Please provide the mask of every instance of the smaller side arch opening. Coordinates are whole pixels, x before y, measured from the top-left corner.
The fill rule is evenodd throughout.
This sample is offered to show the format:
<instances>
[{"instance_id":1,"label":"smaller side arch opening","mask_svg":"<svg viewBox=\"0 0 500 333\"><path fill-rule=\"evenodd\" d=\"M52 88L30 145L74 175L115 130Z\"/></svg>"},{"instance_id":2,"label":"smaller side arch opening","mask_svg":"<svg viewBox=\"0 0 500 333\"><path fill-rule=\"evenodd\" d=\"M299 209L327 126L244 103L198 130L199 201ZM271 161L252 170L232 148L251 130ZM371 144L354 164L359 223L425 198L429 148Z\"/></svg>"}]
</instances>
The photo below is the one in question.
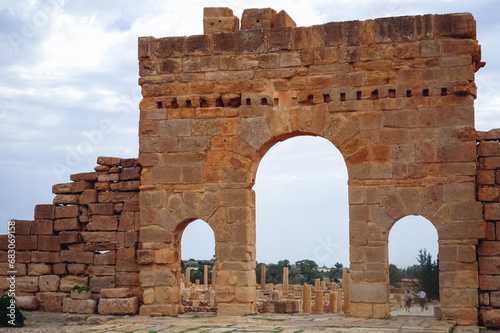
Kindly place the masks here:
<instances>
[{"instance_id":1,"label":"smaller side arch opening","mask_svg":"<svg viewBox=\"0 0 500 333\"><path fill-rule=\"evenodd\" d=\"M410 215L402 218L394 223L390 230L388 238L389 261L388 270L390 289L390 299L391 315L405 315L434 316L434 308L440 308L439 285L438 233L434 225L427 219L421 216ZM422 300L422 290L425 294Z\"/></svg>"},{"instance_id":2,"label":"smaller side arch opening","mask_svg":"<svg viewBox=\"0 0 500 333\"><path fill-rule=\"evenodd\" d=\"M179 245L181 278L180 285L180 298L185 312L216 312L215 285L216 281L215 276L216 275L215 266L216 261L215 254L215 240L214 233L209 224L202 220L198 219L181 223L175 230L175 238Z\"/></svg>"}]
</instances>

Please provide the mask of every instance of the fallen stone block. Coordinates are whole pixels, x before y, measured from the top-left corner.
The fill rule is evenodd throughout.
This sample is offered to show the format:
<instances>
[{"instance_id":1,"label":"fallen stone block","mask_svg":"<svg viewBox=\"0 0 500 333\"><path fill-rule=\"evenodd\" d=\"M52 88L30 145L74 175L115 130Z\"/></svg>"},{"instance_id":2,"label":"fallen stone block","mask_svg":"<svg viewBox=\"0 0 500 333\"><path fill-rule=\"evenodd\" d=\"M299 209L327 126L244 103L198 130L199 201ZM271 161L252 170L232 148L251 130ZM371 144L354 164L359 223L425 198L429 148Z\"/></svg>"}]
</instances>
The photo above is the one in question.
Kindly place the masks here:
<instances>
[{"instance_id":1,"label":"fallen stone block","mask_svg":"<svg viewBox=\"0 0 500 333\"><path fill-rule=\"evenodd\" d=\"M76 313L81 313L90 314L95 313L96 306L97 302L91 299L81 300L74 299L68 298L64 298L63 301L63 312Z\"/></svg>"},{"instance_id":2,"label":"fallen stone block","mask_svg":"<svg viewBox=\"0 0 500 333\"><path fill-rule=\"evenodd\" d=\"M63 299L70 296L69 295L68 293L54 292L43 292L45 293L40 293L40 298L43 303L43 308L45 312L62 312L63 308Z\"/></svg>"},{"instance_id":3,"label":"fallen stone block","mask_svg":"<svg viewBox=\"0 0 500 333\"><path fill-rule=\"evenodd\" d=\"M16 299L16 305L23 308L25 310L37 310L39 305L37 298L34 296L17 296Z\"/></svg>"},{"instance_id":4,"label":"fallen stone block","mask_svg":"<svg viewBox=\"0 0 500 333\"><path fill-rule=\"evenodd\" d=\"M108 315L115 314L119 315L132 314L136 314L138 310L138 301L137 297L131 297L129 298L103 298L99 300L98 313L102 315Z\"/></svg>"}]
</instances>

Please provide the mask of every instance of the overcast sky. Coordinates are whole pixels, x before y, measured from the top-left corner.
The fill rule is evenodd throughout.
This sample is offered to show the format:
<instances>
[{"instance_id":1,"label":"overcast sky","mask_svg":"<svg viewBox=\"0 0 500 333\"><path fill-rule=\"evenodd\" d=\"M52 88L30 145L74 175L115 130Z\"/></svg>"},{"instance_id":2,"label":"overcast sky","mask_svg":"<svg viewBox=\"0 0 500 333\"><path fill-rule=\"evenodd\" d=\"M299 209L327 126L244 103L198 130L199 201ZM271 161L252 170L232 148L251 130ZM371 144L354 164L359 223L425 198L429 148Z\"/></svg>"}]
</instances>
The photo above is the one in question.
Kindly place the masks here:
<instances>
[{"instance_id":1,"label":"overcast sky","mask_svg":"<svg viewBox=\"0 0 500 333\"><path fill-rule=\"evenodd\" d=\"M476 74L479 96L476 102L476 128L483 131L500 126L500 93L499 22L500 2L493 0L372 1L360 0L316 1L312 0L262 1L227 0L211 1L188 1L16 0L0 0L0 223L2 232L6 232L6 223L11 219L32 219L35 204L52 202L51 185L69 181L69 174L92 171L98 156L138 157L138 104L141 98L138 80L137 41L138 36L183 36L203 33L203 7L230 7L240 19L243 8L262 8L271 6L277 11L284 9L301 27L335 21L372 19L376 17L461 12L470 12L476 17L478 36L487 65ZM294 138L276 146L265 156L259 168L255 189L257 193L257 260L269 262L287 258L292 262L307 258L329 266L338 261L348 267L348 228L346 170L340 153L328 141L317 138ZM401 267L412 264L419 248L436 246L436 230L411 229L411 220L397 223L391 234L390 259ZM213 250L213 240L204 236L203 222L189 226L183 238L183 257L201 257ZM431 243L417 242L414 249L409 247L406 234L415 235L424 233ZM393 251L392 245L402 239L401 249ZM200 244L208 245L208 251ZM434 258L436 250L430 250Z\"/></svg>"}]
</instances>

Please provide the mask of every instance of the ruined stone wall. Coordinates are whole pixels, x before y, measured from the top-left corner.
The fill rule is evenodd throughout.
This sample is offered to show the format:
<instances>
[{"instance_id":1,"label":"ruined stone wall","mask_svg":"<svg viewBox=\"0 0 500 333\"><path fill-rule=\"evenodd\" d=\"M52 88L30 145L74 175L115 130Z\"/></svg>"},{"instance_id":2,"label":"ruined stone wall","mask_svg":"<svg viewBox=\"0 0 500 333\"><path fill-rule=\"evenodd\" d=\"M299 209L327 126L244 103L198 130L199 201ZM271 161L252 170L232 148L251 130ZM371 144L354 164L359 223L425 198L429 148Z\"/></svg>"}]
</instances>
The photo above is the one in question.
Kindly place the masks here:
<instances>
[{"instance_id":1,"label":"ruined stone wall","mask_svg":"<svg viewBox=\"0 0 500 333\"><path fill-rule=\"evenodd\" d=\"M478 154L477 189L478 201L482 202L484 206L483 212L486 223L486 238L480 241L478 247L480 304L480 315L483 324L489 327L500 327L500 130L496 129L489 132L478 132Z\"/></svg>"},{"instance_id":2,"label":"ruined stone wall","mask_svg":"<svg viewBox=\"0 0 500 333\"><path fill-rule=\"evenodd\" d=\"M389 315L388 258L388 235L395 222L407 215L419 215L428 219L437 229L439 240L442 309L444 318L453 318L462 324L475 324L478 317L478 273L476 246L485 234L481 203L476 201L476 141L474 125L475 72L482 66L473 17L469 14L430 15L386 18L364 21L334 22L308 27L297 27L286 13L265 9L244 10L240 28L230 8L207 8L205 12L205 35L139 39L139 65L143 99L140 104L140 143L139 160L143 168L141 183L141 224L138 257L144 256L140 277L147 281L143 314L155 312L171 314L182 310L179 299L180 263L180 238L186 225L197 218L205 221L215 230L218 314L242 314L255 312L255 194L252 188L260 159L276 143L297 135L312 135L326 138L342 152L348 170L350 217L350 311L354 316L385 317ZM170 273L168 283L160 277L166 271Z\"/></svg>"},{"instance_id":3,"label":"ruined stone wall","mask_svg":"<svg viewBox=\"0 0 500 333\"><path fill-rule=\"evenodd\" d=\"M108 157L99 157L94 172L74 174L70 176L72 182L53 186L52 191L56 194L52 204L36 205L34 212L34 220L14 220L15 234L16 265L12 270L7 261L8 235L0 235L0 289L5 293L10 289L7 276L11 270L16 272L15 291L16 296L37 296L43 310L54 312L63 312L63 298L68 296L74 285L89 286L95 299L102 288L129 287L142 301L142 289L139 282L139 269L136 258L139 224L139 189L141 168L137 164L137 159L124 159Z\"/></svg>"}]
</instances>

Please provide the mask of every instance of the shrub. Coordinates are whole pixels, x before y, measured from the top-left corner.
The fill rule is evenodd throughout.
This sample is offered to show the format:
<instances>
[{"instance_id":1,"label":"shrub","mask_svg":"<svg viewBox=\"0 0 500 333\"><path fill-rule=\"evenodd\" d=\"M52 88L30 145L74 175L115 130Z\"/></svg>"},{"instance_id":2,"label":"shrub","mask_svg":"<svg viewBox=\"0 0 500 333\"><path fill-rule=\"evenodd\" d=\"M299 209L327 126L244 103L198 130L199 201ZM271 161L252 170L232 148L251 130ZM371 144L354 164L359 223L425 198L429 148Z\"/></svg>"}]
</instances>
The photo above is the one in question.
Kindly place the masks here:
<instances>
[{"instance_id":1,"label":"shrub","mask_svg":"<svg viewBox=\"0 0 500 333\"><path fill-rule=\"evenodd\" d=\"M79 292L83 292L88 291L91 289L87 286L82 286L77 285L73 286L72 290L77 290Z\"/></svg>"},{"instance_id":2,"label":"shrub","mask_svg":"<svg viewBox=\"0 0 500 333\"><path fill-rule=\"evenodd\" d=\"M20 327L24 326L25 316L20 312L21 308L15 305L15 298L8 295L0 296L0 326L5 327Z\"/></svg>"}]
</instances>

